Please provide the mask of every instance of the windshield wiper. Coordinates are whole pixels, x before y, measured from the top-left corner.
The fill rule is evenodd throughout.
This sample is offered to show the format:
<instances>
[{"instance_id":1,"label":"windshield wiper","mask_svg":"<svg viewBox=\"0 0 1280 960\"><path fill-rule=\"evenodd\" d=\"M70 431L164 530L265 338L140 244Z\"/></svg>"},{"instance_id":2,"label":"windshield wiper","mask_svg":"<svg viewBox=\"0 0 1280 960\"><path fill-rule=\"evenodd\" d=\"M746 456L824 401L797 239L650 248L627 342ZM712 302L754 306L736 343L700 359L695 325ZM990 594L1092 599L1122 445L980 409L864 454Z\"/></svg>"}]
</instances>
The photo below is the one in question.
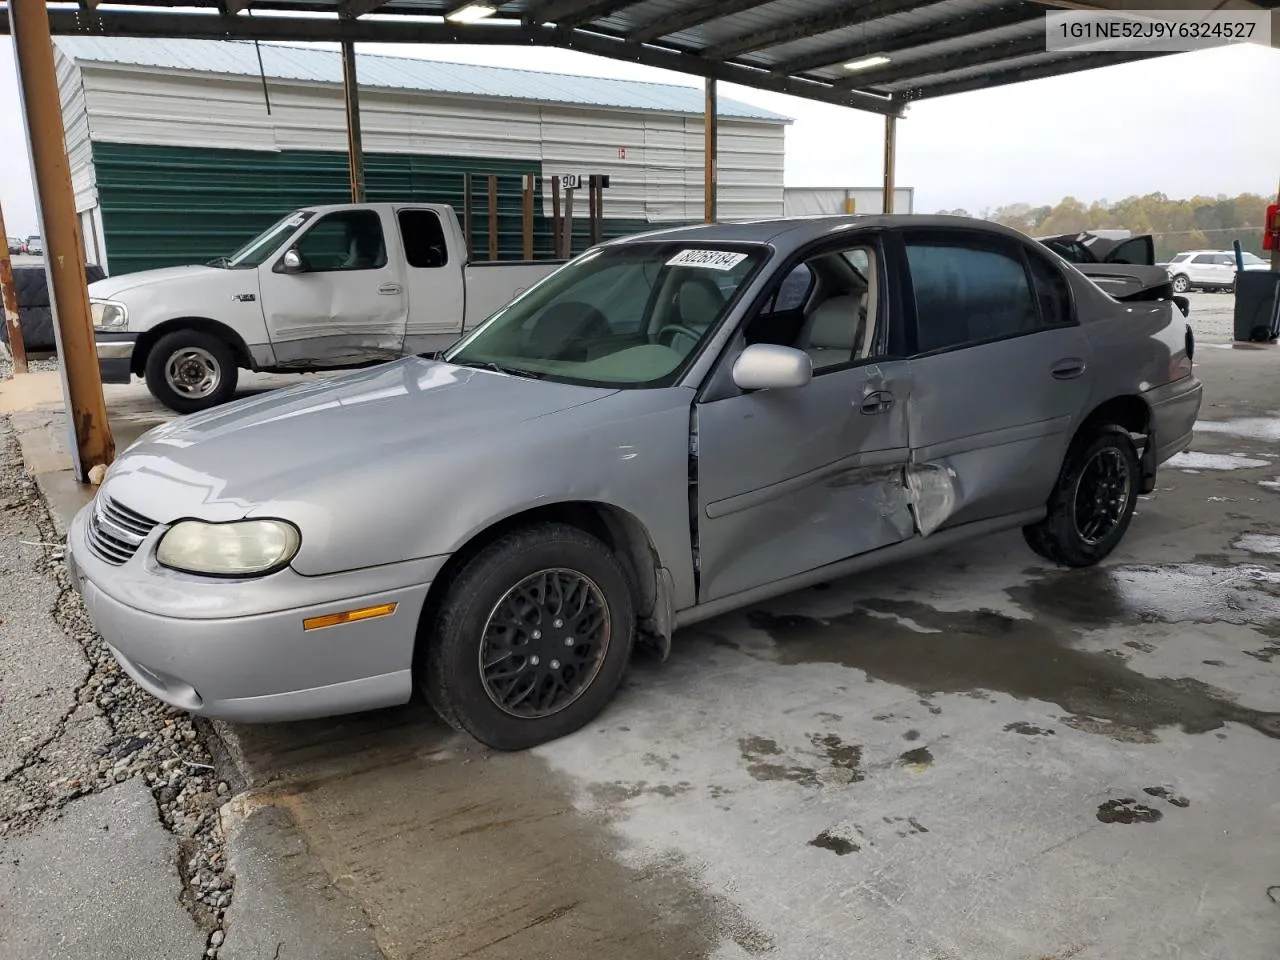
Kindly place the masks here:
<instances>
[{"instance_id":1,"label":"windshield wiper","mask_svg":"<svg viewBox=\"0 0 1280 960\"><path fill-rule=\"evenodd\" d=\"M491 371L509 375L534 379L541 379L543 374L513 367L505 366L492 361L456 361L449 361L458 366L480 369L486 369Z\"/></svg>"},{"instance_id":2,"label":"windshield wiper","mask_svg":"<svg viewBox=\"0 0 1280 960\"><path fill-rule=\"evenodd\" d=\"M226 256L220 256L206 263L207 266L218 268L228 268L230 265L230 259Z\"/></svg>"}]
</instances>

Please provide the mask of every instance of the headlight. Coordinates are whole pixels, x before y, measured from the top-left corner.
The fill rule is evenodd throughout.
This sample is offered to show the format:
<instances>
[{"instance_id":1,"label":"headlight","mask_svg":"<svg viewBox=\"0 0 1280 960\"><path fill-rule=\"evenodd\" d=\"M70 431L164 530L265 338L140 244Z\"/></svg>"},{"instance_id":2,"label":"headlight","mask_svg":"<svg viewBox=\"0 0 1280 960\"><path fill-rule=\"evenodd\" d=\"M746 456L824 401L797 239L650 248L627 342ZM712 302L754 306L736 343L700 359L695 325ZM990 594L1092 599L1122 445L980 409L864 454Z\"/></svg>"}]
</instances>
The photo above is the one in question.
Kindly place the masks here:
<instances>
[{"instance_id":1,"label":"headlight","mask_svg":"<svg viewBox=\"0 0 1280 960\"><path fill-rule=\"evenodd\" d=\"M127 308L123 304L110 301L90 300L92 323L95 328L120 330L127 326L128 314Z\"/></svg>"},{"instance_id":2,"label":"headlight","mask_svg":"<svg viewBox=\"0 0 1280 960\"><path fill-rule=\"evenodd\" d=\"M264 519L215 524L192 520L180 521L166 532L158 545L156 557L161 565L184 572L221 576L246 576L270 572L287 564L295 555L300 545L300 534L293 525L282 521Z\"/></svg>"}]
</instances>

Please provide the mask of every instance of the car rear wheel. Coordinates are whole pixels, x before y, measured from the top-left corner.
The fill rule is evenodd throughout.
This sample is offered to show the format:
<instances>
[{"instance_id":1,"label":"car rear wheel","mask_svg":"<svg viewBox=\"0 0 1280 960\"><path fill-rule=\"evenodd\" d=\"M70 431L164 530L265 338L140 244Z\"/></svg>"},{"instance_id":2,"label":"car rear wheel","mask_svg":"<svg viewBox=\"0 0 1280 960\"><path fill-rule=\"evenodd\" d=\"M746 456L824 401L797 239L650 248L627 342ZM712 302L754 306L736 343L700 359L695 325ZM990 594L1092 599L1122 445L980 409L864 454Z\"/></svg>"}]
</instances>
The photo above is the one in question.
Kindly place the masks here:
<instances>
[{"instance_id":1,"label":"car rear wheel","mask_svg":"<svg viewBox=\"0 0 1280 960\"><path fill-rule=\"evenodd\" d=\"M1140 463L1134 442L1124 428L1114 424L1101 427L1079 438L1068 454L1048 504L1048 514L1041 522L1023 528L1024 538L1033 551L1052 562L1071 567L1084 567L1096 564L1109 555L1124 537L1134 512L1140 485Z\"/></svg>"},{"instance_id":2,"label":"car rear wheel","mask_svg":"<svg viewBox=\"0 0 1280 960\"><path fill-rule=\"evenodd\" d=\"M420 641L424 654L420 681L429 702L448 723L496 750L521 750L562 737L591 722L613 697L627 667L634 641L635 619L632 594L623 567L604 543L574 527L550 522L503 536L471 559L454 578L439 609Z\"/></svg>"},{"instance_id":3,"label":"car rear wheel","mask_svg":"<svg viewBox=\"0 0 1280 960\"><path fill-rule=\"evenodd\" d=\"M1190 288L1190 282L1188 276L1179 274L1173 278L1172 285L1174 293L1186 293Z\"/></svg>"},{"instance_id":4,"label":"car rear wheel","mask_svg":"<svg viewBox=\"0 0 1280 960\"><path fill-rule=\"evenodd\" d=\"M176 330L160 338L148 354L145 367L145 376L149 391L167 407L181 414L188 414L224 403L233 397L238 378L238 368L231 347L215 335L198 330Z\"/></svg>"}]
</instances>

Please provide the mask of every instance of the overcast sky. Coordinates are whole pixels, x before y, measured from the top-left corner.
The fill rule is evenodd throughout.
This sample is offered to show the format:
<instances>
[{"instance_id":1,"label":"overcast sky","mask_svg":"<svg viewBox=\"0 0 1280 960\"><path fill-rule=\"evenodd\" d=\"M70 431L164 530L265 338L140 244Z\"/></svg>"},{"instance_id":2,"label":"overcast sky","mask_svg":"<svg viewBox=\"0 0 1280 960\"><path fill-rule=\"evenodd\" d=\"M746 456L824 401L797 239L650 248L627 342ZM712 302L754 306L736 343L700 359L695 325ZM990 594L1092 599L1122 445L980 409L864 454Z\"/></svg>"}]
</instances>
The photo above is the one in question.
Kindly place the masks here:
<instances>
[{"instance_id":1,"label":"overcast sky","mask_svg":"<svg viewBox=\"0 0 1280 960\"><path fill-rule=\"evenodd\" d=\"M1067 194L1086 201L1160 191L1174 198L1202 194L1274 193L1280 174L1280 124L1276 124L1275 91L1280 90L1280 51L1248 43L1227 49L1198 51L913 104L898 128L898 186L915 188L917 212L962 207L974 212L1012 202L1055 203ZM793 186L866 186L880 183L883 120L878 116L725 84L720 95L750 102L796 119L786 134L786 184ZM422 47L362 45L360 51L591 75L701 85L696 78L562 50L454 46ZM0 38L0 194L11 236L36 232L36 219L12 54L7 38Z\"/></svg>"}]
</instances>

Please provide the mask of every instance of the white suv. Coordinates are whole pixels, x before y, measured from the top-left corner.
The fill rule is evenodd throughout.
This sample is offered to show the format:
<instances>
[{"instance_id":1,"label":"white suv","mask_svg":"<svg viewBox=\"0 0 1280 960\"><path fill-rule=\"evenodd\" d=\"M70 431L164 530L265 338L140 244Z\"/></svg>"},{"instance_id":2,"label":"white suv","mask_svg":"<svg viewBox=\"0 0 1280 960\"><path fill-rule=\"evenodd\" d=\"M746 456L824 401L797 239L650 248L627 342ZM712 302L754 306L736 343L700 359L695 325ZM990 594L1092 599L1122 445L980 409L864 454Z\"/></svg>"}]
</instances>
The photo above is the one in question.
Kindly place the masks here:
<instances>
[{"instance_id":1,"label":"white suv","mask_svg":"<svg viewBox=\"0 0 1280 960\"><path fill-rule=\"evenodd\" d=\"M1192 289L1233 291L1237 266L1234 252L1227 250L1197 250L1178 253L1165 265L1173 282L1173 290L1178 293L1184 293ZM1247 252L1243 254L1244 270L1270 270L1269 264L1255 255Z\"/></svg>"}]
</instances>

